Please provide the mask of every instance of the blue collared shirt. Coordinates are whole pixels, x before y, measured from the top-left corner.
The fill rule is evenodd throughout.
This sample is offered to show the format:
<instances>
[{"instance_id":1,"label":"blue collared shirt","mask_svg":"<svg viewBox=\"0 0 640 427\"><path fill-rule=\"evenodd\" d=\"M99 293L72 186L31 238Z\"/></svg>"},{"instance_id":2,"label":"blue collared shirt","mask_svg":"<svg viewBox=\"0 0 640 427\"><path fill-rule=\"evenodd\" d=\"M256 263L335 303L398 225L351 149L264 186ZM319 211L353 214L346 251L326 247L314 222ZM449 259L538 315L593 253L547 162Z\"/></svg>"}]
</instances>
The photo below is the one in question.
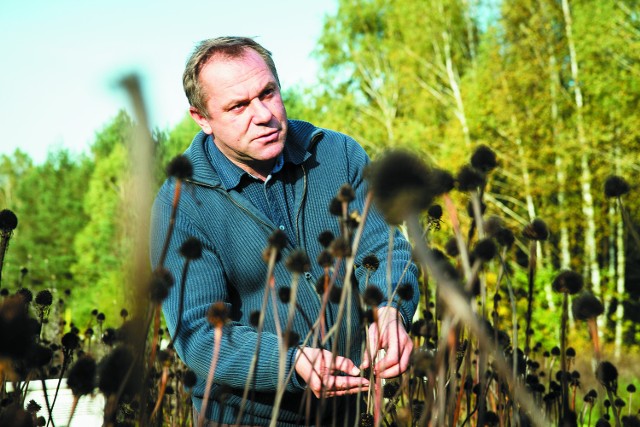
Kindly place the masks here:
<instances>
[{"instance_id":1,"label":"blue collared shirt","mask_svg":"<svg viewBox=\"0 0 640 427\"><path fill-rule=\"evenodd\" d=\"M289 156L284 155L287 150L286 144L282 153L278 156L271 172L264 181L250 174L229 160L218 148L213 141L213 137L209 136L205 145L205 152L209 161L218 174L222 184L227 192L235 190L246 198L258 209L262 212L273 222L274 226L285 232L290 242L295 246L295 232L293 226L294 206L290 206L291 201L294 200L294 186L292 181L287 179L290 167L294 164L286 160Z\"/></svg>"}]
</instances>

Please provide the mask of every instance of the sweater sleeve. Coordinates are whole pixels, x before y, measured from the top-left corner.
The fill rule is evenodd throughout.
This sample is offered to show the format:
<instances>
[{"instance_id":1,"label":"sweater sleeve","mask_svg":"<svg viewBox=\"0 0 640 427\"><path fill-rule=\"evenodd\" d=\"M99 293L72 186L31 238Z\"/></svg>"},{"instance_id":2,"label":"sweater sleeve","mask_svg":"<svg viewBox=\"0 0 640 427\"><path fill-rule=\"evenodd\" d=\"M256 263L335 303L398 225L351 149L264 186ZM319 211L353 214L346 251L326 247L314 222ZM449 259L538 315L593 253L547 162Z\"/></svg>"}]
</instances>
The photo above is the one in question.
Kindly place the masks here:
<instances>
[{"instance_id":1,"label":"sweater sleeve","mask_svg":"<svg viewBox=\"0 0 640 427\"><path fill-rule=\"evenodd\" d=\"M406 327L410 325L419 301L418 270L412 260L412 247L397 227L389 226L376 206L372 204L369 209L355 261L356 266L361 266L364 257L371 254L375 255L379 260L379 266L375 272L369 274L367 279L368 270L363 267L356 268L355 273L358 280L360 291L364 292L366 285L372 285L378 287L386 298L380 306L389 305L397 308L402 316ZM354 208L361 212L368 192L368 186L363 174L366 167L369 163L369 159L363 148L356 142L347 136L346 154L348 161L349 180L356 194ZM412 299L407 301L401 300L396 296L390 299L398 285L411 285L414 291ZM388 256L390 233L393 233L393 248L390 264Z\"/></svg>"},{"instance_id":2,"label":"sweater sleeve","mask_svg":"<svg viewBox=\"0 0 640 427\"><path fill-rule=\"evenodd\" d=\"M207 318L207 311L212 303L220 301L230 304L227 281L214 246L186 215L184 210L179 210L164 267L172 273L175 283L163 304L163 311L171 336L175 334L179 317L183 318L175 341L175 349L186 365L197 374L199 385L203 387L209 371L214 349L214 330ZM275 391L279 384L279 346L276 334L264 332L259 336L254 328L240 323L232 318L225 326L220 344L219 356L214 376L214 383L227 385L234 388L244 389L254 354L260 355L254 372L254 390L259 391ZM151 256L153 268L157 268L169 222L171 209L170 192L164 191L164 199L161 192L154 205L152 216ZM182 278L186 260L179 253L180 246L189 237L195 237L202 242L202 257L190 262L183 283ZM299 391L303 389L295 374L287 385L287 391ZM286 355L286 375L292 368L295 348L291 348ZM179 311L181 292L184 299L183 309Z\"/></svg>"}]
</instances>

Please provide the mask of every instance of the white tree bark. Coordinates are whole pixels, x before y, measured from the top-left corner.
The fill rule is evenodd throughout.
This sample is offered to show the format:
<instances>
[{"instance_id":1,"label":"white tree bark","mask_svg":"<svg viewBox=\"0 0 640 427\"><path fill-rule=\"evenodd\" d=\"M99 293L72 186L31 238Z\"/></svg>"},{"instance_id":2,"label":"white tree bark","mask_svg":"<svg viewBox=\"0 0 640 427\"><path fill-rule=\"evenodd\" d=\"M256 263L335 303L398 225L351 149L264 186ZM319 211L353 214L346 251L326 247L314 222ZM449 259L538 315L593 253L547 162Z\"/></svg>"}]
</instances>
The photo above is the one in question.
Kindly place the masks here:
<instances>
[{"instance_id":1,"label":"white tree bark","mask_svg":"<svg viewBox=\"0 0 640 427\"><path fill-rule=\"evenodd\" d=\"M591 184L592 176L589 161L589 147L584 128L583 111L583 99L580 84L578 63L572 31L572 19L568 0L562 0L562 6L565 23L565 29L570 55L571 72L572 76L576 109L576 126L578 143L581 150L580 157L580 182L582 197L582 210L586 223L584 249L586 257L586 271L590 279L593 292L601 298L601 282L600 271L597 258L595 214ZM598 320L602 322L603 315Z\"/></svg>"}]
</instances>

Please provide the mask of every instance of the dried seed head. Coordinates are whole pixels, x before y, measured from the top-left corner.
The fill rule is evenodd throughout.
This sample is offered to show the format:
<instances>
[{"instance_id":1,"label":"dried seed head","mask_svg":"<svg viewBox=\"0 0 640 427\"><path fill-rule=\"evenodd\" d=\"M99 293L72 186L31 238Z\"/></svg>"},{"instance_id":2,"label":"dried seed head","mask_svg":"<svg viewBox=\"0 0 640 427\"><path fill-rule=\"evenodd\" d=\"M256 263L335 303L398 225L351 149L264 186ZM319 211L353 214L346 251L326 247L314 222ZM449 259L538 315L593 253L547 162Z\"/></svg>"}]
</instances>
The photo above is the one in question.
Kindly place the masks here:
<instances>
[{"instance_id":1,"label":"dried seed head","mask_svg":"<svg viewBox=\"0 0 640 427\"><path fill-rule=\"evenodd\" d=\"M474 168L470 165L464 165L459 171L456 177L457 184L460 191L469 191L484 187L485 183L485 178L483 174L478 170Z\"/></svg>"},{"instance_id":2,"label":"dried seed head","mask_svg":"<svg viewBox=\"0 0 640 427\"><path fill-rule=\"evenodd\" d=\"M171 287L173 286L174 282L172 274L164 267L161 267L153 271L149 284L149 294L152 301L157 304L161 303L168 295Z\"/></svg>"},{"instance_id":3,"label":"dried seed head","mask_svg":"<svg viewBox=\"0 0 640 427\"><path fill-rule=\"evenodd\" d=\"M612 391L615 395L617 387L618 372L616 367L611 362L605 361L601 361L598 365L595 372L597 380L609 391Z\"/></svg>"},{"instance_id":4,"label":"dried seed head","mask_svg":"<svg viewBox=\"0 0 640 427\"><path fill-rule=\"evenodd\" d=\"M216 328L224 326L228 319L229 313L228 305L220 301L210 304L207 314L208 321Z\"/></svg>"},{"instance_id":5,"label":"dried seed head","mask_svg":"<svg viewBox=\"0 0 640 427\"><path fill-rule=\"evenodd\" d=\"M555 292L571 294L572 295L578 293L583 287L583 278L581 274L575 272L570 270L566 270L558 274L554 279L552 283L552 287Z\"/></svg>"},{"instance_id":6,"label":"dried seed head","mask_svg":"<svg viewBox=\"0 0 640 427\"><path fill-rule=\"evenodd\" d=\"M71 332L67 332L69 333L64 334L62 338L61 339L61 343L63 347L63 349L67 352L71 352L75 350L79 347L80 343L79 337L75 334Z\"/></svg>"},{"instance_id":7,"label":"dried seed head","mask_svg":"<svg viewBox=\"0 0 640 427\"><path fill-rule=\"evenodd\" d=\"M254 311L250 313L249 320L250 324L254 327L256 327L259 325L260 311Z\"/></svg>"},{"instance_id":8,"label":"dried seed head","mask_svg":"<svg viewBox=\"0 0 640 427\"><path fill-rule=\"evenodd\" d=\"M178 155L171 160L168 164L166 170L168 176L173 177L180 180L190 179L193 174L193 167L191 162L186 156L182 155Z\"/></svg>"},{"instance_id":9,"label":"dried seed head","mask_svg":"<svg viewBox=\"0 0 640 427\"><path fill-rule=\"evenodd\" d=\"M441 219L443 212L442 207L438 204L433 204L428 208L427 212L429 217L437 220Z\"/></svg>"},{"instance_id":10,"label":"dried seed head","mask_svg":"<svg viewBox=\"0 0 640 427\"><path fill-rule=\"evenodd\" d=\"M329 301L335 304L339 304L341 297L342 292L342 288L336 286L332 286L329 292Z\"/></svg>"},{"instance_id":11,"label":"dried seed head","mask_svg":"<svg viewBox=\"0 0 640 427\"><path fill-rule=\"evenodd\" d=\"M135 359L132 350L129 346L121 345L113 350L101 360L98 369L98 389L106 396L110 396L116 394L120 388ZM126 388L131 389L136 383L135 374L129 377Z\"/></svg>"},{"instance_id":12,"label":"dried seed head","mask_svg":"<svg viewBox=\"0 0 640 427\"><path fill-rule=\"evenodd\" d=\"M413 299L414 293L414 289L412 285L408 283L404 283L406 284L401 284L397 289L397 294L400 299L406 301L410 301Z\"/></svg>"},{"instance_id":13,"label":"dried seed head","mask_svg":"<svg viewBox=\"0 0 640 427\"><path fill-rule=\"evenodd\" d=\"M485 145L479 145L475 150L471 158L471 165L476 169L484 173L487 173L494 169L497 165L497 161L495 152L491 149Z\"/></svg>"},{"instance_id":14,"label":"dried seed head","mask_svg":"<svg viewBox=\"0 0 640 427\"><path fill-rule=\"evenodd\" d=\"M310 271L310 261L306 253L303 249L296 249L291 252L285 261L285 265L288 270L294 273L302 274L306 271Z\"/></svg>"},{"instance_id":15,"label":"dried seed head","mask_svg":"<svg viewBox=\"0 0 640 427\"><path fill-rule=\"evenodd\" d=\"M434 197L446 193L450 192L455 186L455 180L453 176L450 172L441 169L435 168L431 170L430 182L431 188Z\"/></svg>"},{"instance_id":16,"label":"dried seed head","mask_svg":"<svg viewBox=\"0 0 640 427\"><path fill-rule=\"evenodd\" d=\"M193 237L189 237L184 241L179 250L181 255L185 258L189 260L195 260L201 258L202 254L202 244L199 239Z\"/></svg>"},{"instance_id":17,"label":"dried seed head","mask_svg":"<svg viewBox=\"0 0 640 427\"><path fill-rule=\"evenodd\" d=\"M342 202L336 197L335 197L330 201L329 208L329 213L334 216L341 217L343 213L342 208Z\"/></svg>"},{"instance_id":18,"label":"dried seed head","mask_svg":"<svg viewBox=\"0 0 640 427\"><path fill-rule=\"evenodd\" d=\"M340 202L344 202L348 203L354 200L355 198L355 193L352 187L349 183L345 183L339 189L336 197Z\"/></svg>"},{"instance_id":19,"label":"dried seed head","mask_svg":"<svg viewBox=\"0 0 640 427\"><path fill-rule=\"evenodd\" d=\"M538 241L542 241L546 240L549 236L549 232L548 228L546 224L543 220L536 218L530 223L525 226L522 232L523 236L528 239Z\"/></svg>"},{"instance_id":20,"label":"dried seed head","mask_svg":"<svg viewBox=\"0 0 640 427\"><path fill-rule=\"evenodd\" d=\"M496 256L497 252L497 248L493 240L489 238L485 238L478 241L473 251L473 255L477 257L484 262L488 262Z\"/></svg>"},{"instance_id":21,"label":"dried seed head","mask_svg":"<svg viewBox=\"0 0 640 427\"><path fill-rule=\"evenodd\" d=\"M584 321L595 318L604 313L604 306L598 298L589 291L586 291L573 298L572 305L572 313L575 319Z\"/></svg>"},{"instance_id":22,"label":"dried seed head","mask_svg":"<svg viewBox=\"0 0 640 427\"><path fill-rule=\"evenodd\" d=\"M390 224L400 224L409 213L417 213L429 207L434 196L434 187L431 177L431 169L417 156L405 151L397 150L389 152L378 160L371 163L366 172L366 176L369 180L375 203Z\"/></svg>"},{"instance_id":23,"label":"dried seed head","mask_svg":"<svg viewBox=\"0 0 640 427\"><path fill-rule=\"evenodd\" d=\"M283 338L286 348L291 348L296 346L300 344L300 335L293 331L286 331Z\"/></svg>"},{"instance_id":24,"label":"dried seed head","mask_svg":"<svg viewBox=\"0 0 640 427\"><path fill-rule=\"evenodd\" d=\"M349 241L344 236L340 236L333 240L330 246L330 251L334 257L339 258L345 258L351 256L351 245Z\"/></svg>"},{"instance_id":25,"label":"dried seed head","mask_svg":"<svg viewBox=\"0 0 640 427\"><path fill-rule=\"evenodd\" d=\"M0 213L0 232L5 233L9 233L13 231L17 227L18 223L18 219L14 212L8 209L3 209Z\"/></svg>"},{"instance_id":26,"label":"dried seed head","mask_svg":"<svg viewBox=\"0 0 640 427\"><path fill-rule=\"evenodd\" d=\"M37 292L35 300L36 304L45 307L50 307L53 301L53 296L49 290L42 290L42 291Z\"/></svg>"},{"instance_id":27,"label":"dried seed head","mask_svg":"<svg viewBox=\"0 0 640 427\"><path fill-rule=\"evenodd\" d=\"M614 175L607 178L605 182L604 187L605 196L610 198L615 197L620 197L626 194L630 191L630 187L626 180L619 176Z\"/></svg>"},{"instance_id":28,"label":"dried seed head","mask_svg":"<svg viewBox=\"0 0 640 427\"><path fill-rule=\"evenodd\" d=\"M328 268L332 265L334 261L333 257L329 251L325 250L321 251L317 258L317 260L318 264L324 268Z\"/></svg>"},{"instance_id":29,"label":"dried seed head","mask_svg":"<svg viewBox=\"0 0 640 427\"><path fill-rule=\"evenodd\" d=\"M78 359L72 367L70 368L67 383L72 392L75 397L78 397L92 393L96 385L95 380L97 366L95 361L92 356L85 355Z\"/></svg>"},{"instance_id":30,"label":"dried seed head","mask_svg":"<svg viewBox=\"0 0 640 427\"><path fill-rule=\"evenodd\" d=\"M378 288L372 285L368 285L363 294L363 300L366 304L370 306L375 307L379 306L382 302L384 298L382 291Z\"/></svg>"},{"instance_id":31,"label":"dried seed head","mask_svg":"<svg viewBox=\"0 0 640 427\"><path fill-rule=\"evenodd\" d=\"M279 251L285 247L287 243L287 237L284 231L279 229L275 229L268 239L268 246L276 249Z\"/></svg>"},{"instance_id":32,"label":"dried seed head","mask_svg":"<svg viewBox=\"0 0 640 427\"><path fill-rule=\"evenodd\" d=\"M334 239L334 236L332 232L328 230L325 230L318 235L318 240L321 245L325 248L329 247L329 246Z\"/></svg>"},{"instance_id":33,"label":"dried seed head","mask_svg":"<svg viewBox=\"0 0 640 427\"><path fill-rule=\"evenodd\" d=\"M370 272L375 272L378 268L380 263L379 258L374 254L369 254L364 257L362 261L362 266L368 270L372 271Z\"/></svg>"},{"instance_id":34,"label":"dried seed head","mask_svg":"<svg viewBox=\"0 0 640 427\"><path fill-rule=\"evenodd\" d=\"M289 287L283 287L278 289L278 294L279 298L282 303L287 304L290 302L291 288Z\"/></svg>"},{"instance_id":35,"label":"dried seed head","mask_svg":"<svg viewBox=\"0 0 640 427\"><path fill-rule=\"evenodd\" d=\"M498 230L494 235L494 237L498 243L500 245L506 248L510 248L515 241L515 237L513 232L509 228L503 227Z\"/></svg>"},{"instance_id":36,"label":"dried seed head","mask_svg":"<svg viewBox=\"0 0 640 427\"><path fill-rule=\"evenodd\" d=\"M194 387L197 381L197 377L194 371L188 369L186 370L185 370L182 377L182 381L184 385L186 388L190 389Z\"/></svg>"},{"instance_id":37,"label":"dried seed head","mask_svg":"<svg viewBox=\"0 0 640 427\"><path fill-rule=\"evenodd\" d=\"M445 244L444 248L447 254L451 257L456 257L460 254L456 238L455 237L451 237Z\"/></svg>"}]
</instances>

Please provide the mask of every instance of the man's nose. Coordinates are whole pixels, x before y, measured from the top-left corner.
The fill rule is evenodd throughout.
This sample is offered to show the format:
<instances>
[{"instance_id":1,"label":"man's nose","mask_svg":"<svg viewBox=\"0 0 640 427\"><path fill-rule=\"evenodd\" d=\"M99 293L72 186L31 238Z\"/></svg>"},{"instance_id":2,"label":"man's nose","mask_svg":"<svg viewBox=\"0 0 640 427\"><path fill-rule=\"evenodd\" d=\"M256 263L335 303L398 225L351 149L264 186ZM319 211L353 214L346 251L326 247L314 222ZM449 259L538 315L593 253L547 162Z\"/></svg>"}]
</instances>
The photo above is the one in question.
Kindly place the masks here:
<instances>
[{"instance_id":1,"label":"man's nose","mask_svg":"<svg viewBox=\"0 0 640 427\"><path fill-rule=\"evenodd\" d=\"M253 116L253 121L256 123L266 123L270 121L272 117L272 113L266 104L262 100L256 99L252 102Z\"/></svg>"}]
</instances>

